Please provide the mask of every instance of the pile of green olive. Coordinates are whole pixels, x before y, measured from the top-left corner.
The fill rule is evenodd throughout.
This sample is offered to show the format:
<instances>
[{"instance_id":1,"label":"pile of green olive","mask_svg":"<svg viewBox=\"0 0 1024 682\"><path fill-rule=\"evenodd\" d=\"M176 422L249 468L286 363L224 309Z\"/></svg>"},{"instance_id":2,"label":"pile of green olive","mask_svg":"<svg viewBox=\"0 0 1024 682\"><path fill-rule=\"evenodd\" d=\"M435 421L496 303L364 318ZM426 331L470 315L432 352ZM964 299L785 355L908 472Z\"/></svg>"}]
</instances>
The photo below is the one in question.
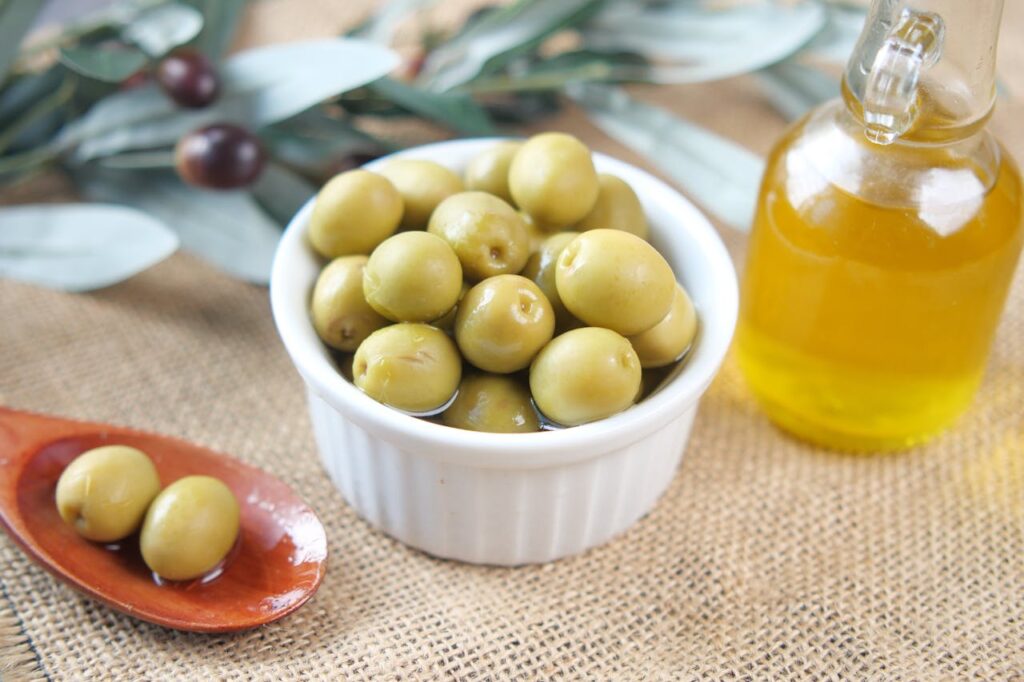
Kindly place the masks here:
<instances>
[{"instance_id":1,"label":"pile of green olive","mask_svg":"<svg viewBox=\"0 0 1024 682\"><path fill-rule=\"evenodd\" d=\"M59 514L80 536L93 541L105 543L118 542L139 531L139 544L143 560L156 575L167 580L187 580L206 575L223 561L235 543L239 532L240 509L236 499L228 487L218 479L207 476L187 476L177 480L162 490L159 477L151 459L138 449L122 445L111 445L92 449L78 456L63 471L56 488L56 503Z\"/></svg>"},{"instance_id":2,"label":"pile of green olive","mask_svg":"<svg viewBox=\"0 0 1024 682\"><path fill-rule=\"evenodd\" d=\"M309 222L308 239L315 251L327 260L312 291L310 316L323 343L345 354L339 360L354 384L373 399L409 414L437 416L447 426L493 432L534 432L546 425L574 426L611 416L630 407L692 344L698 323L694 306L665 259L647 242L648 224L635 191L621 178L596 172L589 149L570 134L544 132L523 142L500 142L471 159L463 177L432 161L403 159L388 160L378 171L352 170L334 177L318 193Z\"/></svg>"}]
</instances>

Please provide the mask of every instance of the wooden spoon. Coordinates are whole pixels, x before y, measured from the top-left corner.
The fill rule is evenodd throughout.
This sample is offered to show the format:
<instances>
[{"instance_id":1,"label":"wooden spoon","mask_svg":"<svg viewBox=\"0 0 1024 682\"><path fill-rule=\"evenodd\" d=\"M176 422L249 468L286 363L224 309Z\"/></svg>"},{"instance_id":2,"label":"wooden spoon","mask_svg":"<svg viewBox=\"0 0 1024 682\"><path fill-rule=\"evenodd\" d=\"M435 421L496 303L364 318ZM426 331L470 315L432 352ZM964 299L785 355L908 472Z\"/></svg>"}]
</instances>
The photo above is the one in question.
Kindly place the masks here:
<instances>
[{"instance_id":1,"label":"wooden spoon","mask_svg":"<svg viewBox=\"0 0 1024 682\"><path fill-rule=\"evenodd\" d=\"M264 472L232 458L182 440L109 425L80 422L0 408L0 523L11 537L33 560L75 589L119 611L145 621L180 630L203 632L226 632L246 629L277 620L299 608L318 588L325 571L327 548L325 530L314 512L283 483ZM154 463L164 486L186 475L203 474L220 478L233 492L241 505L240 538L220 569L203 578L179 583L157 581L141 559L136 535L115 544L102 545L85 540L60 518L55 505L55 484L68 463L85 450L107 444L126 444L146 452Z\"/></svg>"}]
</instances>

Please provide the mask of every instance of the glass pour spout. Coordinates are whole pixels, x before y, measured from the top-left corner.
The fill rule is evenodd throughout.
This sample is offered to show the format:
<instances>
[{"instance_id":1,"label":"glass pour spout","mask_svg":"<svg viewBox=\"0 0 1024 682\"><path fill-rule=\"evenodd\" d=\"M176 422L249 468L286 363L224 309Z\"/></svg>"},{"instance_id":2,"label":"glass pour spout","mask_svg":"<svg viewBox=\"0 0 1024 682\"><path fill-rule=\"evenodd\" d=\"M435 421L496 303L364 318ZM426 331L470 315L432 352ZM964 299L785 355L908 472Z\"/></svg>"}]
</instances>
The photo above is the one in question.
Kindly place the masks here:
<instances>
[{"instance_id":1,"label":"glass pour spout","mask_svg":"<svg viewBox=\"0 0 1024 682\"><path fill-rule=\"evenodd\" d=\"M910 130L918 113L918 84L922 73L936 63L941 56L945 27L941 17L935 13L916 11L908 8L903 10L899 20L886 37L873 62L866 82L863 101L863 113L866 137L874 144L889 145Z\"/></svg>"}]
</instances>

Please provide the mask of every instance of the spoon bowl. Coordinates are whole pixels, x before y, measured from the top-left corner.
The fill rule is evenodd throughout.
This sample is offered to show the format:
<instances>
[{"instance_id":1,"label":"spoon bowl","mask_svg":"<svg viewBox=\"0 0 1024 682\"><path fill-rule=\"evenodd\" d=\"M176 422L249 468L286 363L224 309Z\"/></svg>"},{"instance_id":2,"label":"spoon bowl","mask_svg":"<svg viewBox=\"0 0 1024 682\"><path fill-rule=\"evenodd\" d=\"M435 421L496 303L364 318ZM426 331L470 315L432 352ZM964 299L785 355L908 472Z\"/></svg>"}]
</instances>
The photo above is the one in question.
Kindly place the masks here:
<instances>
[{"instance_id":1,"label":"spoon bowl","mask_svg":"<svg viewBox=\"0 0 1024 682\"><path fill-rule=\"evenodd\" d=\"M0 525L28 556L69 586L119 611L148 622L175 629L200 632L228 632L248 629L280 619L302 606L317 590L325 572L327 548L325 530L314 512L288 486L263 471L225 455L179 439L108 425L74 421L0 408ZM158 580L145 565L138 550L137 534L117 543L99 544L81 538L58 514L55 502L55 486L65 467L76 457L91 448L116 444L132 446L150 455L164 487L186 475L201 474L220 478L237 497L241 510L239 539L223 563L206 576L191 581L171 582Z\"/></svg>"}]
</instances>

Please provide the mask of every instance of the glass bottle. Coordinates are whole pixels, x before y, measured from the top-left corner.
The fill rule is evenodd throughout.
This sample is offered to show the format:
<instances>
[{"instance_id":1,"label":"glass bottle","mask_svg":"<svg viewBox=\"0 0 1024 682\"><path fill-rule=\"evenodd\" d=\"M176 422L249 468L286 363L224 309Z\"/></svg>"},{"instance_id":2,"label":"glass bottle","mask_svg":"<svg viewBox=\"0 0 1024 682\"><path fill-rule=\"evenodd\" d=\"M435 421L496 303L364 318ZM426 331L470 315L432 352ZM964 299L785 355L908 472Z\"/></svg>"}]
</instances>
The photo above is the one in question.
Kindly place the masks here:
<instances>
[{"instance_id":1,"label":"glass bottle","mask_svg":"<svg viewBox=\"0 0 1024 682\"><path fill-rule=\"evenodd\" d=\"M760 403L775 422L804 439L831 447L860 450L893 449L913 445L942 431L968 406L978 386L1022 245L1021 179L1012 159L985 128L995 101L995 55L1003 0L873 0L866 25L842 79L842 97L817 107L788 131L770 154L748 251L737 340L739 364Z\"/></svg>"}]
</instances>

